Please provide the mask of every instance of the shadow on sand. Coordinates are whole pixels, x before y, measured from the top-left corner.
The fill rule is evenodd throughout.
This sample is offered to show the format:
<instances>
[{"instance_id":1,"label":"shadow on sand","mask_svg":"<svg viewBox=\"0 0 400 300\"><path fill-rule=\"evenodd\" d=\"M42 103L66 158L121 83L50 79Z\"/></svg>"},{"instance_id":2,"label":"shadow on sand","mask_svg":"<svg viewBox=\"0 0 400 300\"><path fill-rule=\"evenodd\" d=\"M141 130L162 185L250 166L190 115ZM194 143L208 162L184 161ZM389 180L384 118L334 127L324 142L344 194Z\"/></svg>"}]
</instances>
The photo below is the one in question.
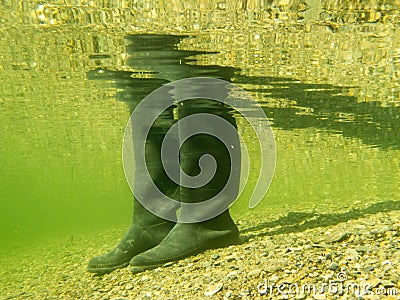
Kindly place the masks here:
<instances>
[{"instance_id":1,"label":"shadow on sand","mask_svg":"<svg viewBox=\"0 0 400 300\"><path fill-rule=\"evenodd\" d=\"M334 213L321 214L308 212L290 212L285 216L276 220L268 222L262 222L252 227L241 229L242 241L247 242L252 238L266 236L271 236L288 233L302 232L308 229L331 226L346 222L350 220L354 220L378 213L395 211L400 210L400 201L384 201L382 202L375 203L365 208L359 209L352 209L346 212L334 214Z\"/></svg>"}]
</instances>

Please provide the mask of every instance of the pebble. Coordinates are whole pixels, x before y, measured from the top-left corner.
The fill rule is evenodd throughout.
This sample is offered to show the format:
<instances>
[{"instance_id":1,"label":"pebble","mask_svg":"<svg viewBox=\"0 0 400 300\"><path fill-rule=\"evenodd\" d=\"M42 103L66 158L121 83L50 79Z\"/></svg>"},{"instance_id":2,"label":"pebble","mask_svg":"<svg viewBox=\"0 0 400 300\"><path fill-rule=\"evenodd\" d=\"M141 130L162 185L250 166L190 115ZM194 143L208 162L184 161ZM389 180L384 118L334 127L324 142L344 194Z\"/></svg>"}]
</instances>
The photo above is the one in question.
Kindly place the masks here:
<instances>
[{"instance_id":1,"label":"pebble","mask_svg":"<svg viewBox=\"0 0 400 300\"><path fill-rule=\"evenodd\" d=\"M146 298L152 298L153 294L152 292L145 292L144 295Z\"/></svg>"},{"instance_id":2,"label":"pebble","mask_svg":"<svg viewBox=\"0 0 400 300\"><path fill-rule=\"evenodd\" d=\"M238 272L236 271L232 271L228 273L227 278L232 279L236 279L238 278L237 274L238 276Z\"/></svg>"},{"instance_id":3,"label":"pebble","mask_svg":"<svg viewBox=\"0 0 400 300\"><path fill-rule=\"evenodd\" d=\"M399 283L400 279L400 275L398 274L394 275L390 278L390 280L391 282L395 284Z\"/></svg>"},{"instance_id":4,"label":"pebble","mask_svg":"<svg viewBox=\"0 0 400 300\"><path fill-rule=\"evenodd\" d=\"M168 267L173 265L177 262L169 262L167 263L166 263L162 266L164 267Z\"/></svg>"},{"instance_id":5,"label":"pebble","mask_svg":"<svg viewBox=\"0 0 400 300\"><path fill-rule=\"evenodd\" d=\"M222 289L223 285L223 283L219 283L209 286L207 291L205 292L204 293L205 296L212 296L217 293Z\"/></svg>"},{"instance_id":6,"label":"pebble","mask_svg":"<svg viewBox=\"0 0 400 300\"><path fill-rule=\"evenodd\" d=\"M377 225L371 230L371 234L382 234L390 230L390 227L386 225Z\"/></svg>"},{"instance_id":7,"label":"pebble","mask_svg":"<svg viewBox=\"0 0 400 300\"><path fill-rule=\"evenodd\" d=\"M339 268L339 264L335 262L333 262L329 265L329 269L334 271L338 269Z\"/></svg>"},{"instance_id":8,"label":"pebble","mask_svg":"<svg viewBox=\"0 0 400 300\"><path fill-rule=\"evenodd\" d=\"M63 280L64 281L69 279L70 277L70 275L66 274L62 274L61 276L61 280Z\"/></svg>"},{"instance_id":9,"label":"pebble","mask_svg":"<svg viewBox=\"0 0 400 300\"><path fill-rule=\"evenodd\" d=\"M373 288L378 287L380 285L381 281L381 280L377 278L374 278L367 281L367 283Z\"/></svg>"},{"instance_id":10,"label":"pebble","mask_svg":"<svg viewBox=\"0 0 400 300\"><path fill-rule=\"evenodd\" d=\"M389 280L383 280L381 281L381 285L382 285L386 288L388 288L396 286L394 283Z\"/></svg>"},{"instance_id":11,"label":"pebble","mask_svg":"<svg viewBox=\"0 0 400 300\"><path fill-rule=\"evenodd\" d=\"M368 229L366 228L368 227L362 224L358 224L352 227L356 230L362 230L360 231L365 230Z\"/></svg>"},{"instance_id":12,"label":"pebble","mask_svg":"<svg viewBox=\"0 0 400 300\"><path fill-rule=\"evenodd\" d=\"M347 248L347 252L346 259L352 260L356 260L360 257L358 253L359 252L354 249L349 248L348 250Z\"/></svg>"},{"instance_id":13,"label":"pebble","mask_svg":"<svg viewBox=\"0 0 400 300\"><path fill-rule=\"evenodd\" d=\"M218 253L215 253L211 255L211 258L214 260L218 259L220 256Z\"/></svg>"},{"instance_id":14,"label":"pebble","mask_svg":"<svg viewBox=\"0 0 400 300\"><path fill-rule=\"evenodd\" d=\"M365 246L359 245L360 246L356 246L355 249L358 252L364 253L372 250L371 249L369 246Z\"/></svg>"},{"instance_id":15,"label":"pebble","mask_svg":"<svg viewBox=\"0 0 400 300\"><path fill-rule=\"evenodd\" d=\"M225 298L230 298L232 295L233 294L232 291L227 291L225 295Z\"/></svg>"},{"instance_id":16,"label":"pebble","mask_svg":"<svg viewBox=\"0 0 400 300\"><path fill-rule=\"evenodd\" d=\"M329 244L335 243L343 241L349 237L349 234L346 232L340 230L336 230L331 233L327 235L324 237L324 241Z\"/></svg>"},{"instance_id":17,"label":"pebble","mask_svg":"<svg viewBox=\"0 0 400 300\"><path fill-rule=\"evenodd\" d=\"M225 260L228 262L231 262L236 260L236 257L234 256L227 256Z\"/></svg>"},{"instance_id":18,"label":"pebble","mask_svg":"<svg viewBox=\"0 0 400 300\"><path fill-rule=\"evenodd\" d=\"M277 274L273 274L269 277L269 281L273 283L277 283L280 279L280 278Z\"/></svg>"},{"instance_id":19,"label":"pebble","mask_svg":"<svg viewBox=\"0 0 400 300\"><path fill-rule=\"evenodd\" d=\"M393 225L399 223L400 211L393 211L373 214L357 219L350 219L345 222L332 226L306 229L300 232L291 231L293 225L287 226L282 222L267 229L274 234L257 236L254 232L253 240L245 245L237 245L210 251L170 264L168 268L159 268L134 275L126 268L98 278L84 271L84 265L94 252L99 252L112 247L110 236L118 236L119 232L105 232L93 239L76 236L73 244L66 246L64 242L47 249L42 256L37 252L24 249L20 256L13 254L18 260L3 261L0 279L0 294L6 298L26 291L25 298L36 299L45 293L48 299L111 299L115 300L130 299L202 299L209 297L216 299L258 299L257 286L268 280L269 284L290 283L298 284L307 283L322 284L336 279L340 272L347 276L345 283L358 283L365 282L374 287L400 289L398 271L400 267L399 243L392 236L390 228L400 228ZM350 295L331 295L327 293L316 295L316 299L355 299ZM303 299L313 299L314 295L301 294L288 298ZM241 229L250 228L245 224L254 224L243 219ZM367 234L355 234L353 229L366 230ZM61 260L59 253L72 253ZM374 299L364 294L363 299ZM376 235L369 234L372 230L376 230ZM382 220L388 220L381 227ZM10 287L9 282L15 283Z\"/></svg>"},{"instance_id":20,"label":"pebble","mask_svg":"<svg viewBox=\"0 0 400 300\"><path fill-rule=\"evenodd\" d=\"M385 267L386 266L390 268L390 266L391 268L393 264L392 263L390 260L384 260L381 264L382 267Z\"/></svg>"},{"instance_id":21,"label":"pebble","mask_svg":"<svg viewBox=\"0 0 400 300\"><path fill-rule=\"evenodd\" d=\"M255 270L251 270L248 274L248 276L253 277L251 276L256 276L260 275L261 271L260 269L253 269Z\"/></svg>"},{"instance_id":22,"label":"pebble","mask_svg":"<svg viewBox=\"0 0 400 300\"><path fill-rule=\"evenodd\" d=\"M287 264L287 262L283 260L277 259L272 259L264 266L264 270L270 272L275 272L283 269Z\"/></svg>"},{"instance_id":23,"label":"pebble","mask_svg":"<svg viewBox=\"0 0 400 300\"><path fill-rule=\"evenodd\" d=\"M375 268L375 267L371 265L367 265L369 266L366 266L363 268L364 272L369 272L374 270Z\"/></svg>"}]
</instances>

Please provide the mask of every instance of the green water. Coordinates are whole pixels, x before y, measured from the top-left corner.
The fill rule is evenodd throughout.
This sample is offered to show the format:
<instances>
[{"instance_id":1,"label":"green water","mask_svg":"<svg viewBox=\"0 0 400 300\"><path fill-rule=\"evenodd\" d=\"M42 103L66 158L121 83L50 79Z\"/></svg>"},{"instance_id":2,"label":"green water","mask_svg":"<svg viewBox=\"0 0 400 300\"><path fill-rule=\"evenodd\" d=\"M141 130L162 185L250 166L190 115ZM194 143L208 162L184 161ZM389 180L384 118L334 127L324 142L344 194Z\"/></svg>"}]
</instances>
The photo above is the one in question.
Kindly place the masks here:
<instances>
[{"instance_id":1,"label":"green water","mask_svg":"<svg viewBox=\"0 0 400 300\"><path fill-rule=\"evenodd\" d=\"M266 218L272 214L293 211L318 211L362 208L369 203L391 200L399 201L400 173L400 50L399 5L397 1L370 2L362 7L340 7L333 1L282 1L282 6L260 6L248 1L246 7L239 2L204 3L202 7L186 8L183 2L127 4L123 1L93 1L91 6L80 4L76 1L52 1L46 5L4 2L0 6L0 126L1 130L0 149L0 214L1 248L7 251L12 247L56 236L72 236L86 232L97 232L107 228L120 228L129 224L132 207L132 196L123 174L121 154L123 131L130 114L128 100L141 98L165 82L191 76L214 76L229 80L244 88L260 103L272 124L277 146L277 162L275 175L270 190L256 211ZM251 191L251 184L232 211L237 221L248 212L246 198ZM157 34L161 39L149 48L137 42L142 34ZM247 141L252 144L251 130L244 122L238 121ZM253 153L252 159L256 167L258 156Z\"/></svg>"}]
</instances>

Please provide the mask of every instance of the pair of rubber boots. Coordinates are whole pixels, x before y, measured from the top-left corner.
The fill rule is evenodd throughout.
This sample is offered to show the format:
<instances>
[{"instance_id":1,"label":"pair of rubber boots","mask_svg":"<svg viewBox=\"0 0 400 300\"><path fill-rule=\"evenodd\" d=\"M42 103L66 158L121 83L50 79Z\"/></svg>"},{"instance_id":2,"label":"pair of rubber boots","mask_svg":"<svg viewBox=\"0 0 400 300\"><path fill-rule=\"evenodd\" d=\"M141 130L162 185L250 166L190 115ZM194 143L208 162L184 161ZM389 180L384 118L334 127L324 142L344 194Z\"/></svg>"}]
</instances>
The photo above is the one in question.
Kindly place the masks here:
<instances>
[{"instance_id":1,"label":"pair of rubber boots","mask_svg":"<svg viewBox=\"0 0 400 300\"><path fill-rule=\"evenodd\" d=\"M240 146L237 133L231 133L227 138L230 148L234 150L233 154L228 152L225 145L215 137L204 134L195 135L186 140L180 148L180 165L183 172L190 176L195 176L200 173L199 160L205 153L212 155L217 164L216 173L208 183L198 188L191 188L179 186L170 179L164 170L161 158L161 145L164 136L173 119L172 111L164 113L157 121L150 131L146 144L146 165L151 177L161 192L184 203L199 203L207 200L215 196L222 201L216 201L214 207L215 211L223 211L216 216L201 222L187 223L168 221L150 212L135 198L133 218L130 228L117 246L106 254L92 258L88 263L87 271L101 275L111 272L116 269L128 266L133 273L137 273L164 265L204 251L208 249L223 247L240 243L238 230L229 213L228 207L235 199L237 195L239 184L240 165L232 165L232 161L240 162ZM206 100L203 104L203 112L216 112L236 128L235 120L221 104L209 104ZM140 183L140 174L145 170L135 169L135 175L138 179L134 189L141 189L140 194L144 197L152 197ZM193 110L189 104L180 106L181 117L199 111L199 101ZM180 215L198 214L199 210L195 208L180 211ZM231 180L230 187L226 192L222 191L229 180ZM180 135L191 128L179 128ZM214 211L199 211L205 215L213 214ZM207 209L213 209L212 205ZM174 209L179 210L178 206Z\"/></svg>"}]
</instances>

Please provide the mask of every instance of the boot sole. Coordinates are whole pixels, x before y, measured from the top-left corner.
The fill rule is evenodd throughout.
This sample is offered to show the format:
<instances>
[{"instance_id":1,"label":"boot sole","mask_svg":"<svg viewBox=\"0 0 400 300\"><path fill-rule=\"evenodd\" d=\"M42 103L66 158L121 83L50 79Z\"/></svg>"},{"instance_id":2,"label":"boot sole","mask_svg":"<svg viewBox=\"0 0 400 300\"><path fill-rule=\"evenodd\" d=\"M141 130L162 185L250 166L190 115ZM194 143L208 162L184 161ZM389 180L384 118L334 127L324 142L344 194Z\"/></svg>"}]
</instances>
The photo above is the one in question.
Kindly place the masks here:
<instances>
[{"instance_id":1,"label":"boot sole","mask_svg":"<svg viewBox=\"0 0 400 300\"><path fill-rule=\"evenodd\" d=\"M87 267L87 271L91 273L95 273L97 275L104 275L112 272L117 269L121 269L126 267L129 265L129 261L128 261L121 264L115 266L109 267Z\"/></svg>"},{"instance_id":2,"label":"boot sole","mask_svg":"<svg viewBox=\"0 0 400 300\"><path fill-rule=\"evenodd\" d=\"M182 255L178 257L175 257L169 260L166 260L159 263L146 265L134 266L130 265L130 266L129 270L134 274L140 273L149 270L164 266L164 265L169 263L178 261L182 259L202 253L207 250L222 248L233 245L237 245L242 244L242 241L239 236L238 236L231 239L226 241L226 240L222 242L218 240L207 246L195 249Z\"/></svg>"}]
</instances>

